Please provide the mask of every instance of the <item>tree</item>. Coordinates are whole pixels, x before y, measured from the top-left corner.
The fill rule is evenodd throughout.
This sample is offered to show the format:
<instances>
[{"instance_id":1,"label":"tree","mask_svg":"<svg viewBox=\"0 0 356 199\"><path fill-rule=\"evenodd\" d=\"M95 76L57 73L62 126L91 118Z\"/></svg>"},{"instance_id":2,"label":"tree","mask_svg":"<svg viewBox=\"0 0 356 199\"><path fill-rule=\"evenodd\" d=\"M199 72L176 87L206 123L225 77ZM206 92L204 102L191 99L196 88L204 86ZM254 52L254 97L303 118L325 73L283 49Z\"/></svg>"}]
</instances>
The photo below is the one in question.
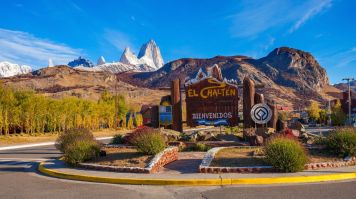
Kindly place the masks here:
<instances>
[{"instance_id":1,"label":"tree","mask_svg":"<svg viewBox=\"0 0 356 199\"><path fill-rule=\"evenodd\" d=\"M333 108L332 107L332 112L331 116L332 124L337 126L344 125L346 121L346 115L343 111L341 105L340 100L337 100Z\"/></svg>"},{"instance_id":2,"label":"tree","mask_svg":"<svg viewBox=\"0 0 356 199\"><path fill-rule=\"evenodd\" d=\"M282 120L283 121L288 121L288 119L289 117L287 112L283 111L279 112L278 113L278 119Z\"/></svg>"},{"instance_id":3,"label":"tree","mask_svg":"<svg viewBox=\"0 0 356 199\"><path fill-rule=\"evenodd\" d=\"M309 118L313 120L314 121L318 121L320 117L320 109L319 104L315 101L312 100L310 106L308 108L308 112Z\"/></svg>"},{"instance_id":4,"label":"tree","mask_svg":"<svg viewBox=\"0 0 356 199\"><path fill-rule=\"evenodd\" d=\"M321 111L320 109L319 116L319 123L324 124L325 124L328 118L327 113L327 111L323 109Z\"/></svg>"},{"instance_id":5,"label":"tree","mask_svg":"<svg viewBox=\"0 0 356 199\"><path fill-rule=\"evenodd\" d=\"M133 117L131 115L130 113L130 115L127 122L127 129L134 129Z\"/></svg>"}]
</instances>

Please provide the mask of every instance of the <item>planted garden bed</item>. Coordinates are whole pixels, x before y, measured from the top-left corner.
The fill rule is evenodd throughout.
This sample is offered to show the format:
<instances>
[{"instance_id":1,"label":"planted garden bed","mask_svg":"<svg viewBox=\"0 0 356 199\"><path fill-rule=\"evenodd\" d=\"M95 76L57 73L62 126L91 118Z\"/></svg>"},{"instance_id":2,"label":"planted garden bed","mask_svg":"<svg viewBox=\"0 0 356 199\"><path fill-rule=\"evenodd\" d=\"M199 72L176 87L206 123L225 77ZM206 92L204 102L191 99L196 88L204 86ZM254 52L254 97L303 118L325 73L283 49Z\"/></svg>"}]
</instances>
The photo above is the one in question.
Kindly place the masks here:
<instances>
[{"instance_id":1,"label":"planted garden bed","mask_svg":"<svg viewBox=\"0 0 356 199\"><path fill-rule=\"evenodd\" d=\"M165 165L178 159L178 147L169 147L159 153L155 155L146 155L143 153L138 151L136 147L118 146L113 146L102 149L106 152L106 156L102 157L98 157L92 160L88 161L84 163L79 163L78 165L83 168L90 169L99 170L120 172L139 173L154 173L160 170Z\"/></svg>"},{"instance_id":2,"label":"planted garden bed","mask_svg":"<svg viewBox=\"0 0 356 199\"><path fill-rule=\"evenodd\" d=\"M279 170L272 167L266 162L262 147L218 147L220 148L215 148L207 152L199 169L203 173L230 173L234 172L241 173L268 172L275 172ZM346 160L342 158L327 153L325 149L315 148L307 149L307 163L304 168L306 170L326 168L346 166L356 165L356 157L352 157Z\"/></svg>"},{"instance_id":3,"label":"planted garden bed","mask_svg":"<svg viewBox=\"0 0 356 199\"><path fill-rule=\"evenodd\" d=\"M102 150L106 152L106 156L100 157L98 157L91 161L87 161L86 163L90 163L95 164L108 166L127 167L136 167L145 168L152 159L155 156L151 155L146 155L143 153L138 151L137 148L133 147L113 147L109 148L103 148Z\"/></svg>"}]
</instances>

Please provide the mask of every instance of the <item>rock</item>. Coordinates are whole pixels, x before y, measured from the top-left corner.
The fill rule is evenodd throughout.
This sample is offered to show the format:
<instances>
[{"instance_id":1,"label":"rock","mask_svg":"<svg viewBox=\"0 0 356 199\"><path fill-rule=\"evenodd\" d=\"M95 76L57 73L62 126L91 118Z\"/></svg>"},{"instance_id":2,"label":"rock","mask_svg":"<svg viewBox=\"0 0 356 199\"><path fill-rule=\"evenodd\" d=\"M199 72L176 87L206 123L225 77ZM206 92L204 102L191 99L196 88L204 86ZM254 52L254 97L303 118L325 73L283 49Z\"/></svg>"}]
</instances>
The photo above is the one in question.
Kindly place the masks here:
<instances>
[{"instance_id":1,"label":"rock","mask_svg":"<svg viewBox=\"0 0 356 199\"><path fill-rule=\"evenodd\" d=\"M300 131L305 132L305 130L304 125L299 122L300 121L296 121L294 122L290 125L291 130L292 129L294 129Z\"/></svg>"},{"instance_id":2,"label":"rock","mask_svg":"<svg viewBox=\"0 0 356 199\"><path fill-rule=\"evenodd\" d=\"M298 130L292 129L292 131L291 129L292 133L295 137L299 137L300 135L300 131Z\"/></svg>"},{"instance_id":3,"label":"rock","mask_svg":"<svg viewBox=\"0 0 356 199\"><path fill-rule=\"evenodd\" d=\"M308 141L307 139L307 144L313 144L314 142L314 138L313 137L309 137Z\"/></svg>"},{"instance_id":4,"label":"rock","mask_svg":"<svg viewBox=\"0 0 356 199\"><path fill-rule=\"evenodd\" d=\"M256 145L259 146L263 145L264 142L264 138L261 136L256 136Z\"/></svg>"},{"instance_id":5,"label":"rock","mask_svg":"<svg viewBox=\"0 0 356 199\"><path fill-rule=\"evenodd\" d=\"M307 133L301 133L300 137L303 139L308 139L309 137Z\"/></svg>"},{"instance_id":6,"label":"rock","mask_svg":"<svg viewBox=\"0 0 356 199\"><path fill-rule=\"evenodd\" d=\"M180 132L169 129L160 128L160 133L163 134L167 142L168 141L175 141L179 140L181 134L180 133Z\"/></svg>"}]
</instances>

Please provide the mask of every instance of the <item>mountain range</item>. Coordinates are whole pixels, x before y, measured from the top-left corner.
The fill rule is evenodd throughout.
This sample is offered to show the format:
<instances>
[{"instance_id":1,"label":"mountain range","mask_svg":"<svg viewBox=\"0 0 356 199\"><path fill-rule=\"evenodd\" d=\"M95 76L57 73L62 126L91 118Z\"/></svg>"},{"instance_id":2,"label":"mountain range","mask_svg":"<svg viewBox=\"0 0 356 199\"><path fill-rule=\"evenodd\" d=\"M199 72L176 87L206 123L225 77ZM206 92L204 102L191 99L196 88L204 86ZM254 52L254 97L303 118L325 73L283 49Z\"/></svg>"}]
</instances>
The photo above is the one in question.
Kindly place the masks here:
<instances>
[{"instance_id":1,"label":"mountain range","mask_svg":"<svg viewBox=\"0 0 356 199\"><path fill-rule=\"evenodd\" d=\"M61 77L65 79L69 72L82 71L86 74L107 72L116 76L117 81L122 82L135 88L158 89L164 87L168 87L173 79L180 78L182 86L186 80L195 76L201 68L205 73L212 66L217 65L220 67L223 75L226 79L235 79L240 85L244 77L248 76L257 84L264 85L259 90L268 100L273 101L279 104L296 108L305 107L311 99L321 102L334 97L338 97L341 91L335 87L331 86L325 69L321 66L309 52L287 47L280 47L275 49L264 57L257 59L251 57L239 55L233 56L217 56L212 58L204 59L187 58L175 60L168 63L164 64L159 48L153 40L151 40L142 46L137 57L129 48L124 49L119 62L107 63L102 55L95 66L88 59L81 57L67 64L73 69L67 71L66 66L61 66L55 71L59 72ZM7 78L6 84L11 85L13 81L24 81L23 85L30 85L27 81L38 76L34 75L23 78ZM22 71L20 66L13 66L20 75L31 71L24 66ZM43 74L50 69L48 67L34 72L31 74ZM36 90L54 90L47 87L43 84L41 88ZM35 84L31 81L31 88L36 88ZM95 88L95 80L93 80L91 86ZM68 72L60 73L61 69ZM5 69L10 69L8 63ZM49 76L47 81L51 81L51 76ZM81 79L77 78L79 86ZM76 86L72 85L72 88L78 89ZM96 88L91 91L95 92Z\"/></svg>"},{"instance_id":2,"label":"mountain range","mask_svg":"<svg viewBox=\"0 0 356 199\"><path fill-rule=\"evenodd\" d=\"M304 107L308 104L310 99L322 101L328 98L338 96L339 90L329 85L329 80L325 70L315 59L310 53L296 49L287 47L281 47L275 49L266 56L259 59L255 59L247 56L218 56L207 59L195 59L191 58L179 59L168 63L158 70L152 72L134 73L126 73L118 74L119 78L131 84L142 87L155 88L168 87L173 79L179 78L182 84L188 79L194 77L201 68L206 72L209 68L216 64L220 67L223 75L227 79L236 79L240 85L245 76L249 76L256 84L261 84L265 87L261 91L269 100L277 102L282 105L298 107Z\"/></svg>"},{"instance_id":3,"label":"mountain range","mask_svg":"<svg viewBox=\"0 0 356 199\"><path fill-rule=\"evenodd\" d=\"M1 62L0 63L0 78L3 77L9 77L22 74L30 73L32 70L33 69L29 66L25 65L21 65L15 64L5 61Z\"/></svg>"},{"instance_id":4,"label":"mountain range","mask_svg":"<svg viewBox=\"0 0 356 199\"><path fill-rule=\"evenodd\" d=\"M108 63L105 62L105 59L102 55L98 60L96 67L88 60L81 57L67 64L77 69L83 70L94 71L105 71L113 73L130 72L143 72L154 71L160 68L164 65L164 62L160 52L160 50L155 41L151 40L141 46L138 56L137 56L131 51L129 47L126 47L120 58L120 61L116 62Z\"/></svg>"}]
</instances>

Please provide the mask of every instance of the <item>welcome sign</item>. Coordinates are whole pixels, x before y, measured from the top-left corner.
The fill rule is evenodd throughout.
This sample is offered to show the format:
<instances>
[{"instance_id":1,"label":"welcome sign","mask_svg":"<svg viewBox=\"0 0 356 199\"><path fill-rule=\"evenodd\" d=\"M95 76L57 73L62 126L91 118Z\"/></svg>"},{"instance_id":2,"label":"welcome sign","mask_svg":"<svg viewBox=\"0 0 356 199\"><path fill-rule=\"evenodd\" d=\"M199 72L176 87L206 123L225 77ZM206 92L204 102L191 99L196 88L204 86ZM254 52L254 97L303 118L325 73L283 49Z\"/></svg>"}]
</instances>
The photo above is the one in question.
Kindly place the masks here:
<instances>
[{"instance_id":1,"label":"welcome sign","mask_svg":"<svg viewBox=\"0 0 356 199\"><path fill-rule=\"evenodd\" d=\"M187 117L187 125L192 127L200 125L218 126L222 125L227 126L236 126L238 123L238 90L237 85L232 82L234 81L221 80L221 81L214 77L213 78L213 74L210 76L201 75L200 80L198 73L197 78L193 81L188 82L185 86Z\"/></svg>"}]
</instances>

